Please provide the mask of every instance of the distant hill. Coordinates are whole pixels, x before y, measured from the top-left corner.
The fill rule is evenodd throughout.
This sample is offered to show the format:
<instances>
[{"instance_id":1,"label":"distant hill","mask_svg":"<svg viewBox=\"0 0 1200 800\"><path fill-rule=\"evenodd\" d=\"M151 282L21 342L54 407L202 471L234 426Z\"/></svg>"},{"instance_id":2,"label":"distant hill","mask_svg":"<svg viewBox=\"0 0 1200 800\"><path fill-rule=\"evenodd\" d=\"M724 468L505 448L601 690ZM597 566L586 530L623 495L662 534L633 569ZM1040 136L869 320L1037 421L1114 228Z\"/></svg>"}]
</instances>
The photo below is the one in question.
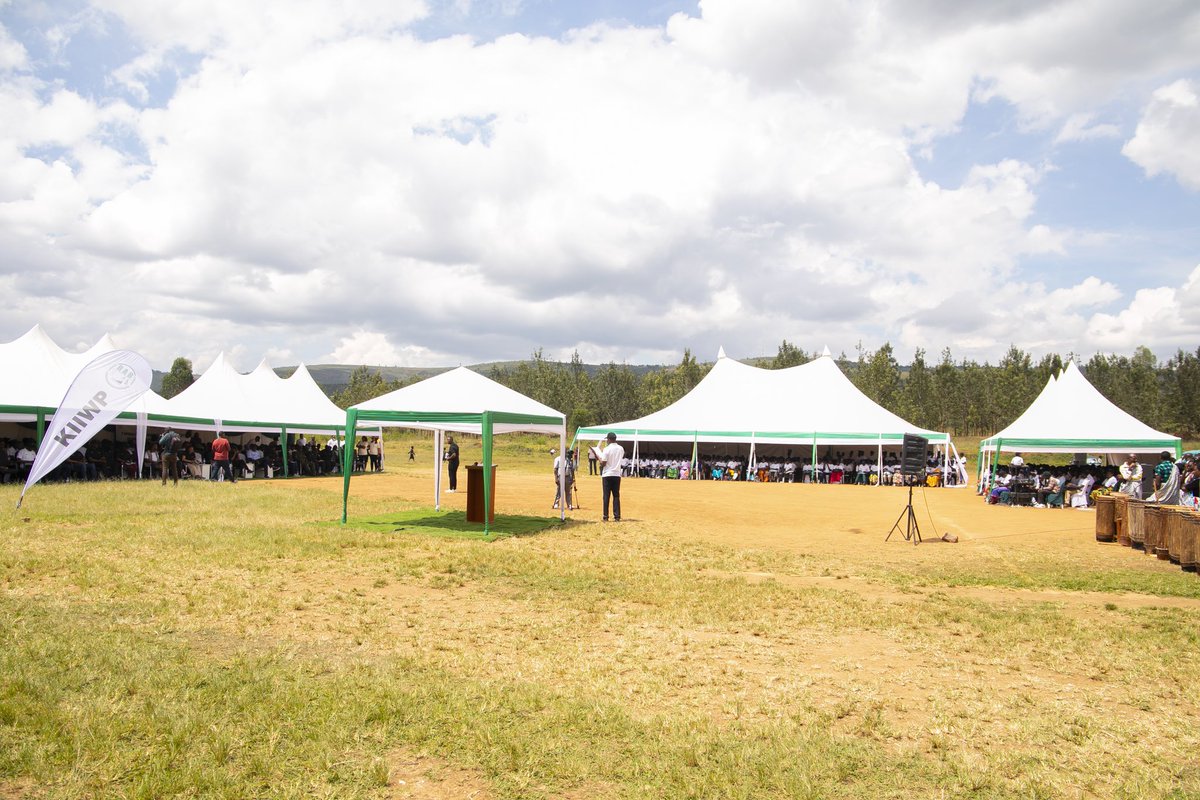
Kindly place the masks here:
<instances>
[{"instance_id":1,"label":"distant hill","mask_svg":"<svg viewBox=\"0 0 1200 800\"><path fill-rule=\"evenodd\" d=\"M362 365L307 365L307 369L321 388L330 395L347 387L352 373ZM369 370L377 372L386 380L400 380L406 382L427 378L448 371L455 367L399 367L366 365ZM466 365L470 369L486 376L495 368L514 370L522 361L500 361ZM629 369L639 376L665 367L655 365L629 365ZM582 366L589 376L593 376L606 366L586 364ZM294 373L296 366L275 368L276 373L283 377L287 377Z\"/></svg>"},{"instance_id":2,"label":"distant hill","mask_svg":"<svg viewBox=\"0 0 1200 800\"><path fill-rule=\"evenodd\" d=\"M352 373L362 365L332 364L306 365L309 373L326 394L330 395L347 387ZM408 382L433 376L448 371L455 367L403 367L366 365L371 371L380 373L384 379ZM467 365L470 369L486 376L495 368L514 370L524 361L498 361ZM676 365L625 365L636 375L640 377L649 373L669 368ZM151 388L160 394L165 371L154 370ZM592 378L608 364L583 364L583 370ZM298 367L294 366L276 367L274 371L281 377L286 378L292 375ZM746 359L750 363L761 362L768 363L771 359L765 357L758 359Z\"/></svg>"}]
</instances>

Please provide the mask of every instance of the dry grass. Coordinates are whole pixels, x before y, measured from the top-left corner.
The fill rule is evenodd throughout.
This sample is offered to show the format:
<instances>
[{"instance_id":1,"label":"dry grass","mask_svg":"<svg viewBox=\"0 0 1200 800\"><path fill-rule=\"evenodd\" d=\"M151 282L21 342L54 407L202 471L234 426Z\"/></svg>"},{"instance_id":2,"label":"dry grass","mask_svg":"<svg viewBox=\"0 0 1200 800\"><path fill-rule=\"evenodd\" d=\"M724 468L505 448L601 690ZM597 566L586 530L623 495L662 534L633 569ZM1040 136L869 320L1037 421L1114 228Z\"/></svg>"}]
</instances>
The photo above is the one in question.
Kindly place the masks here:
<instances>
[{"instance_id":1,"label":"dry grass","mask_svg":"<svg viewBox=\"0 0 1200 800\"><path fill-rule=\"evenodd\" d=\"M340 482L318 480L182 485L39 486L21 513L0 523L0 790L37 796L552 797L1184 797L1198 793L1200 579L1137 553L1094 542L1092 513L987 507L964 490L928 491L915 502L924 535L954 531L959 544L883 541L906 500L899 489L625 481L626 523L599 524L599 480L580 476L584 509L542 534L487 542L328 526L340 513ZM353 479L350 515L360 517L430 504L432 464L405 462L409 440L390 444L387 474ZM498 504L502 512L549 516L553 491L545 442L524 438L501 452ZM443 495L443 508L463 509L465 496Z\"/></svg>"}]
</instances>

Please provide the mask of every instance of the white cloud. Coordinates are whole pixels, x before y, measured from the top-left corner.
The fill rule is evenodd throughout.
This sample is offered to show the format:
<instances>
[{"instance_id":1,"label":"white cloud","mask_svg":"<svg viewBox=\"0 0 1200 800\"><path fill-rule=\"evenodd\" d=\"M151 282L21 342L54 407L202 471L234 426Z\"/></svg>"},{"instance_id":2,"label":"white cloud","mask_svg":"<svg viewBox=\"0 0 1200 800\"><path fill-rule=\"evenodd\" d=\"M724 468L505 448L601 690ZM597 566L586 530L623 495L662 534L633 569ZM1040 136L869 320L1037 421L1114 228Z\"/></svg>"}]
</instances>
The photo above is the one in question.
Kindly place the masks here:
<instances>
[{"instance_id":1,"label":"white cloud","mask_svg":"<svg viewBox=\"0 0 1200 800\"><path fill-rule=\"evenodd\" d=\"M3 25L0 25L0 71L16 70L27 66L27 52L23 45L14 39Z\"/></svg>"},{"instance_id":2,"label":"white cloud","mask_svg":"<svg viewBox=\"0 0 1200 800\"><path fill-rule=\"evenodd\" d=\"M358 330L348 337L343 338L331 353L318 360L321 362L343 364L365 364L383 366L428 366L445 365L447 356L421 346L409 345L398 347L392 344L385 335L375 332Z\"/></svg>"},{"instance_id":3,"label":"white cloud","mask_svg":"<svg viewBox=\"0 0 1200 800\"><path fill-rule=\"evenodd\" d=\"M1061 143L1099 139L1106 139L1119 138L1121 134L1120 128L1116 124L1106 123L1094 124L1095 115L1088 113L1077 113L1069 116L1063 125L1055 139L1055 143Z\"/></svg>"},{"instance_id":4,"label":"white cloud","mask_svg":"<svg viewBox=\"0 0 1200 800\"><path fill-rule=\"evenodd\" d=\"M1200 124L1200 83L1182 79L1156 90L1138 125L1134 137L1124 145L1122 152L1152 176L1164 173L1171 174L1183 185L1191 189L1200 190Z\"/></svg>"},{"instance_id":5,"label":"white cloud","mask_svg":"<svg viewBox=\"0 0 1200 800\"><path fill-rule=\"evenodd\" d=\"M137 108L29 75L0 78L0 284L14 300L14 335L51 314L77 339L99 325L164 363L182 353L203 364L220 350L280 353L294 358L412 365L524 357L534 349L618 361L676 360L684 346L707 358L723 343L734 353L772 352L783 336L808 349L899 337L906 347L960 345L989 356L1013 341L1079 345L1102 312L1118 318L1118 289L1102 279L1025 272L1027 259L1064 256L1090 235L1047 225L1037 217L1039 185L1049 167L1003 156L974 165L956 188L922 179L910 154L960 125L971 96L1003 96L1065 143L1114 134L1100 107L1152 76L1198 64L1189 8L1137 15L1105 0L1042 3L784 4L762 0L704 0L699 16L676 15L664 29L594 25L557 39L512 35L481 43L464 36L421 42L404 27L430 12L423 3L234 2L104 0L105 24L124 24L142 49L109 76L146 96L183 51L197 56L161 108ZM1178 145L1186 135L1177 94L1156 95L1133 142L1156 140L1144 168L1191 174ZM1158 44L1133 42L1098 59L1091 50L1152 25ZM1162 341L1164 328L1128 323L1130 329ZM598 324L599 308L616 310L621 324Z\"/></svg>"}]
</instances>

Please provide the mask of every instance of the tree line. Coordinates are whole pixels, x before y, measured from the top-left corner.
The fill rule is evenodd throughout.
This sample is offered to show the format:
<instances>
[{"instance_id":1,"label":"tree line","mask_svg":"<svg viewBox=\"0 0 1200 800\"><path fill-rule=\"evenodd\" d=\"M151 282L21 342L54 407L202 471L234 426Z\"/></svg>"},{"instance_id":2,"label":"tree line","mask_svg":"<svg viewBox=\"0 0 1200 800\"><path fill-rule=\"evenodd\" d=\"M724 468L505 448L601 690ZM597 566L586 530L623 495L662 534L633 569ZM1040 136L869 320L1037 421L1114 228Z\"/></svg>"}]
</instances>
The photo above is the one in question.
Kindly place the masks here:
<instances>
[{"instance_id":1,"label":"tree line","mask_svg":"<svg viewBox=\"0 0 1200 800\"><path fill-rule=\"evenodd\" d=\"M1085 362L1072 353L1046 355L1035 361L1031 354L1012 345L997 364L955 358L947 346L936 361L929 361L926 350L918 348L907 366L900 365L889 342L871 353L860 346L852 359L843 353L835 359L843 372L868 397L917 426L963 436L990 435L1014 421L1040 393L1049 378L1073 359L1096 389L1116 405L1156 429L1189 439L1200 435L1200 348L1193 352L1180 351L1162 362L1146 347L1137 347L1132 356L1095 354ZM687 348L679 364L641 373L624 364L608 363L597 368L585 366L576 351L568 362L549 360L540 349L515 366L492 366L488 377L566 414L571 429L637 418L666 407L692 390L710 371L712 363L700 363ZM353 371L348 385L330 394L332 401L343 408L402 387L404 381L383 379L380 373L362 365ZM775 356L746 360L761 368L778 369L801 365L818 357L783 339ZM169 397L192 383L191 363L180 357L164 380L163 395Z\"/></svg>"},{"instance_id":2,"label":"tree line","mask_svg":"<svg viewBox=\"0 0 1200 800\"><path fill-rule=\"evenodd\" d=\"M930 361L924 349L917 349L908 365L900 365L889 342L870 353L859 346L853 359L843 353L835 359L845 375L868 397L917 426L963 436L990 435L1014 421L1041 392L1051 375L1059 373L1070 360L1075 360L1087 379L1110 401L1152 427L1190 439L1200 434L1200 348L1193 352L1180 351L1163 363L1146 347L1138 347L1132 356L1096 354L1084 363L1072 353L1046 355L1035 361L1031 354L1013 345L996 364L955 358L947 346L936 361ZM626 420L652 413L680 399L705 377L713 364L700 362L686 349L679 364L639 375L627 365L609 363L589 373L576 353L569 362L550 361L540 350L513 368L492 368L489 377L565 413L572 428ZM809 353L784 339L775 356L746 361L762 368L779 369L804 364L818 357L817 351Z\"/></svg>"}]
</instances>

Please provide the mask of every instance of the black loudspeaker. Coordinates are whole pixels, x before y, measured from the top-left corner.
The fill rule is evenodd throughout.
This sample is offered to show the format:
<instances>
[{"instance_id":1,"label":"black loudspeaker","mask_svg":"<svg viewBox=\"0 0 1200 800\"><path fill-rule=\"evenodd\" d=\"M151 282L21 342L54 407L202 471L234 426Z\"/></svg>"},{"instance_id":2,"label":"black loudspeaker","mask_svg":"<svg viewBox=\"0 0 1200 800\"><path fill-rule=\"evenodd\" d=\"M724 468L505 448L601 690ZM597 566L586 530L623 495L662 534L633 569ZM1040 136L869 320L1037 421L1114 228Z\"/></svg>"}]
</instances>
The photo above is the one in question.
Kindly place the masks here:
<instances>
[{"instance_id":1,"label":"black loudspeaker","mask_svg":"<svg viewBox=\"0 0 1200 800\"><path fill-rule=\"evenodd\" d=\"M926 451L928 444L927 438L911 434L904 434L901 457L901 471L903 475L924 478L926 473Z\"/></svg>"}]
</instances>

